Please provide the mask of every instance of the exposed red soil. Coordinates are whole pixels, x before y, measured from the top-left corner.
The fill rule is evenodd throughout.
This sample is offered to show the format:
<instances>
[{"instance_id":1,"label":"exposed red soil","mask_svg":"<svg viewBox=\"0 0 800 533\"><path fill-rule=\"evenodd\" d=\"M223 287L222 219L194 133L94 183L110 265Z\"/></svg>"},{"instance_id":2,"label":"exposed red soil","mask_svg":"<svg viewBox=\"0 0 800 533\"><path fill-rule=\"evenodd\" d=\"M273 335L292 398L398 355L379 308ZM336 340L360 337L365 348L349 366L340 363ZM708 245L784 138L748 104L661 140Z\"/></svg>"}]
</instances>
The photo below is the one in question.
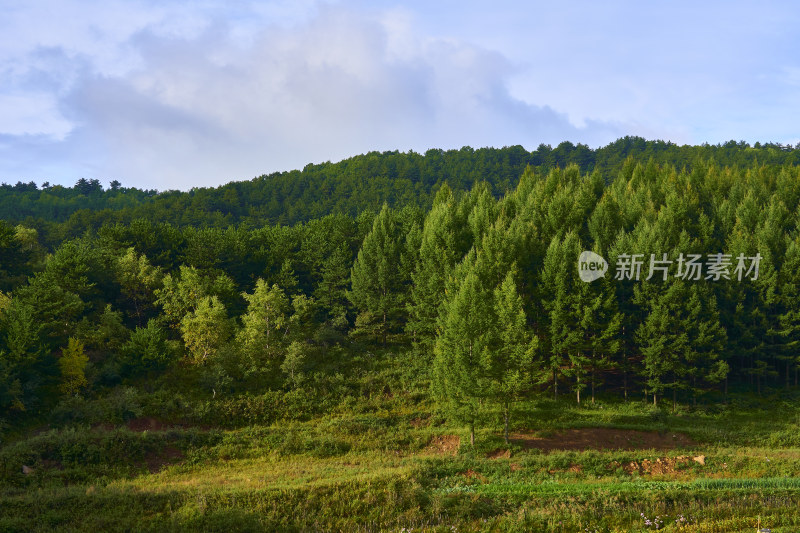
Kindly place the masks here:
<instances>
[{"instance_id":1,"label":"exposed red soil","mask_svg":"<svg viewBox=\"0 0 800 533\"><path fill-rule=\"evenodd\" d=\"M701 465L705 465L705 456L701 455L694 457L687 456L669 457L661 457L653 460L645 459L640 462L634 461L624 464L615 461L608 465L608 469L614 469L622 467L626 473L630 474L637 473L641 475L652 475L671 474L680 469L678 465L688 465L692 461Z\"/></svg>"},{"instance_id":2,"label":"exposed red soil","mask_svg":"<svg viewBox=\"0 0 800 533\"><path fill-rule=\"evenodd\" d=\"M511 435L511 441L528 449L539 449L544 451L565 450L582 450L593 449L598 450L609 449L634 450L647 449L668 450L681 447L688 447L696 444L693 440L681 433L669 432L662 434L655 432L606 428L579 428L559 431L548 437L540 437L531 432L522 432Z\"/></svg>"},{"instance_id":3,"label":"exposed red soil","mask_svg":"<svg viewBox=\"0 0 800 533\"><path fill-rule=\"evenodd\" d=\"M145 463L149 471L153 473L160 471L164 467L179 462L184 456L183 452L177 448L171 446L167 446L159 453L148 454L145 458Z\"/></svg>"},{"instance_id":4,"label":"exposed red soil","mask_svg":"<svg viewBox=\"0 0 800 533\"><path fill-rule=\"evenodd\" d=\"M460 437L455 435L441 435L432 437L430 442L423 452L424 454L441 455L448 455L453 456L457 454L460 444Z\"/></svg>"},{"instance_id":5,"label":"exposed red soil","mask_svg":"<svg viewBox=\"0 0 800 533\"><path fill-rule=\"evenodd\" d=\"M126 427L132 431L142 432L143 431L157 431L166 429L172 427L173 425L164 422L152 417L143 417L130 420L126 423Z\"/></svg>"},{"instance_id":6,"label":"exposed red soil","mask_svg":"<svg viewBox=\"0 0 800 533\"><path fill-rule=\"evenodd\" d=\"M476 479L482 482L486 482L489 480L485 476L471 469L469 469L461 473L461 475L468 479Z\"/></svg>"},{"instance_id":7,"label":"exposed red soil","mask_svg":"<svg viewBox=\"0 0 800 533\"><path fill-rule=\"evenodd\" d=\"M486 457L490 459L510 458L510 450L505 450L501 448L493 451L487 454Z\"/></svg>"}]
</instances>

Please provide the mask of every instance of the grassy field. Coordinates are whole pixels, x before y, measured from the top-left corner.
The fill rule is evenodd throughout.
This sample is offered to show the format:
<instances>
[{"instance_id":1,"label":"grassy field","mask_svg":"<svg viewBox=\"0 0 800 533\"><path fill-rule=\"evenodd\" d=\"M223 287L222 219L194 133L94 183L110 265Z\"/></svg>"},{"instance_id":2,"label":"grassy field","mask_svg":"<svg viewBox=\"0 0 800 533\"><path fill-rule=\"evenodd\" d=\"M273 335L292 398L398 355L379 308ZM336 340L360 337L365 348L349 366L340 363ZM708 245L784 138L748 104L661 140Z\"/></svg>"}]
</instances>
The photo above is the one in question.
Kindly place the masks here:
<instances>
[{"instance_id":1,"label":"grassy field","mask_svg":"<svg viewBox=\"0 0 800 533\"><path fill-rule=\"evenodd\" d=\"M152 409L131 409L105 423L77 422L49 423L7 436L0 453L0 531L463 531L637 532L642 531L753 532L758 524L775 532L800 532L800 400L779 393L761 398L733 396L730 402L697 409L681 408L675 413L655 409L640 401L623 402L603 400L579 407L569 398L522 403L516 407L511 444L505 446L497 413L488 413L472 449L465 428L446 425L421 395L409 392L355 395L317 415L284 418L279 421L220 426L165 410L162 418ZM234 412L220 403L220 413Z\"/></svg>"}]
</instances>

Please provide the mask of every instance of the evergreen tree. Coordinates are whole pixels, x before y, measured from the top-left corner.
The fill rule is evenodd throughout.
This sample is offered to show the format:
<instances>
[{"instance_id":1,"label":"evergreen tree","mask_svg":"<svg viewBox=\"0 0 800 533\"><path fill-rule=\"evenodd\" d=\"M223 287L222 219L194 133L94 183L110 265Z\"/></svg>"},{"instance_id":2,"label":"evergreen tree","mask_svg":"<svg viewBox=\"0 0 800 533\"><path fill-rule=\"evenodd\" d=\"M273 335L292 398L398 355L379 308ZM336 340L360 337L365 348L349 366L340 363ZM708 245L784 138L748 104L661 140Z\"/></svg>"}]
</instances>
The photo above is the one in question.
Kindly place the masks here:
<instances>
[{"instance_id":1,"label":"evergreen tree","mask_svg":"<svg viewBox=\"0 0 800 533\"><path fill-rule=\"evenodd\" d=\"M385 346L388 333L400 322L403 311L405 279L400 265L403 248L400 229L394 211L384 204L383 208L374 221L372 229L365 238L351 271L351 290L348 296L355 307L362 313L362 317L369 322L377 320L376 329Z\"/></svg>"},{"instance_id":2,"label":"evergreen tree","mask_svg":"<svg viewBox=\"0 0 800 533\"><path fill-rule=\"evenodd\" d=\"M489 326L494 322L493 317L492 295L484 289L475 273L468 269L460 280L456 290L445 305L441 331L436 340L434 348L434 358L432 370L432 390L439 406L449 418L457 422L467 424L470 429L470 441L473 446L480 401L487 395L484 372L481 362L487 346Z\"/></svg>"},{"instance_id":3,"label":"evergreen tree","mask_svg":"<svg viewBox=\"0 0 800 533\"><path fill-rule=\"evenodd\" d=\"M530 335L521 299L517 292L514 272L510 271L501 285L494 290L494 324L490 324L490 343L485 347L481 363L487 380L487 394L491 401L499 405L503 414L505 443L509 444L509 421L512 405L531 384L531 376L533 372L534 359L538 346L538 338Z\"/></svg>"},{"instance_id":4,"label":"evergreen tree","mask_svg":"<svg viewBox=\"0 0 800 533\"><path fill-rule=\"evenodd\" d=\"M579 317L576 312L579 280L575 269L580 251L580 244L575 233L571 232L563 237L557 236L553 238L545 256L540 285L540 292L547 321L547 347L549 351L548 366L552 380L554 396L557 400L559 378L579 354L582 338L578 323ZM580 390L581 384L577 382L575 390Z\"/></svg>"},{"instance_id":5,"label":"evergreen tree","mask_svg":"<svg viewBox=\"0 0 800 533\"><path fill-rule=\"evenodd\" d=\"M717 383L727 376L728 365L718 357L726 339L725 332L720 324L714 296L698 282L676 280L667 284L656 299L651 301L647 317L635 334L644 357L643 370L649 390L653 395L653 402L657 405L657 397L671 390L674 410L677 402L678 390L689 390L693 396L702 390L702 383Z\"/></svg>"},{"instance_id":6,"label":"evergreen tree","mask_svg":"<svg viewBox=\"0 0 800 533\"><path fill-rule=\"evenodd\" d=\"M166 367L169 363L172 351L167 343L166 333L157 319L150 319L144 328L137 327L131 334L128 340L121 349L125 358L125 362L133 373L150 370L158 370Z\"/></svg>"},{"instance_id":7,"label":"evergreen tree","mask_svg":"<svg viewBox=\"0 0 800 533\"><path fill-rule=\"evenodd\" d=\"M424 350L432 348L435 332L436 322L445 298L445 286L456 264L460 259L456 236L458 230L456 226L457 222L455 204L450 188L444 185L437 194L432 207L425 220L420 240L419 259L411 276L412 284L407 331Z\"/></svg>"},{"instance_id":8,"label":"evergreen tree","mask_svg":"<svg viewBox=\"0 0 800 533\"><path fill-rule=\"evenodd\" d=\"M573 366L583 375L587 374L592 403L594 403L596 387L601 383L599 373L610 367L622 345L620 337L623 321L623 315L618 309L614 282L607 277L582 285L577 301L579 306L574 310L579 319L578 324L582 335L581 348L581 359L573 358Z\"/></svg>"}]
</instances>

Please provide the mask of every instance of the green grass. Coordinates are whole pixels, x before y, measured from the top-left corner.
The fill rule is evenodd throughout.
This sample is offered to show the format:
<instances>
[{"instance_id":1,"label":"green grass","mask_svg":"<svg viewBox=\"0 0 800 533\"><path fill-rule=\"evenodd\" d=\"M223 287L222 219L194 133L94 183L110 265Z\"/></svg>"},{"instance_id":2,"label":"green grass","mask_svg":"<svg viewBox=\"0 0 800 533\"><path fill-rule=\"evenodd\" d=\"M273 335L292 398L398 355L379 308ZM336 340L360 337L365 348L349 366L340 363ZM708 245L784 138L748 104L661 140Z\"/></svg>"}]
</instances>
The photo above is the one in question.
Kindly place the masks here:
<instances>
[{"instance_id":1,"label":"green grass","mask_svg":"<svg viewBox=\"0 0 800 533\"><path fill-rule=\"evenodd\" d=\"M696 442L690 448L669 450L541 451L512 444L510 457L488 459L489 452L505 450L498 413L484 412L475 450L468 447L466 429L445 424L413 386L403 389L402 375L393 370L369 382L371 393L356 392L314 414L313 408L296 417L280 410L297 408L304 394L276 403L275 395L205 404L196 412L192 400L171 400L178 426L159 431L135 432L121 426L131 411L138 416L155 416L159 405L134 389L112 402L87 402L49 429L19 434L0 449L0 531L402 531L563 531L634 532L655 530L644 519L664 521L659 531L725 532L754 531L757 521L774 532L800 531L800 400L774 397L669 413L638 402L622 403L602 400L579 407L569 401L542 400L516 405L512 430L532 430L541 437L553 437L562 429L599 427L685 433ZM428 445L436 435L460 435L462 444L456 455L438 454ZM112 404L118 428L91 428L86 422L101 415ZM660 460L674 466L666 471L650 473L626 466ZM262 416L246 409L265 405L271 421L252 422ZM226 413L239 413L221 427L201 422L224 417ZM162 456L169 459L155 473L150 471ZM22 464L34 468L34 474L21 474ZM690 459L703 454L704 465ZM388 385L394 393L380 392Z\"/></svg>"}]
</instances>

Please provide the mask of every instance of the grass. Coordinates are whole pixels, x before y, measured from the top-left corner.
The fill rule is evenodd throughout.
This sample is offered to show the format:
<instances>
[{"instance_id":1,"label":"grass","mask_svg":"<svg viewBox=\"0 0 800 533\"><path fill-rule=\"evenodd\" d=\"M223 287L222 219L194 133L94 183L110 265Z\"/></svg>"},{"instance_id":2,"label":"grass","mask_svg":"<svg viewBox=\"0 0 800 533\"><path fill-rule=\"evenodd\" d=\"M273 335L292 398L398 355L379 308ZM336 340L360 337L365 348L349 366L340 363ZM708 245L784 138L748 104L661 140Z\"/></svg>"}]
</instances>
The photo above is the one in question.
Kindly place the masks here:
<instances>
[{"instance_id":1,"label":"grass","mask_svg":"<svg viewBox=\"0 0 800 533\"><path fill-rule=\"evenodd\" d=\"M638 532L655 530L656 516L660 531L717 532L754 531L758 519L775 533L800 530L800 400L775 397L670 413L639 402L622 403L600 399L593 405L576 406L568 398L558 402L544 399L515 406L513 431L532 430L537 437L555 439L564 429L600 427L688 435L695 443L683 449L580 450L542 451L515 444L505 447L498 413L485 412L474 450L468 446L466 429L446 425L414 389L405 390L387 378L370 387L380 392L388 382L393 394L355 392L320 413L307 412L297 417L270 414L272 421L254 422L261 415L247 411L249 405L277 409L274 395L235 401L214 414L214 404L203 403L203 417L223 419L228 412L239 417L221 426L198 423L184 404L179 405L182 425L151 431L132 431L124 426L124 411L150 417L159 411L131 392L115 405L116 427L92 427L76 414L49 429L19 434L0 449L0 531L403 531L521 531ZM440 435L460 435L462 446L452 454L430 444ZM508 449L509 454L490 459L491 452ZM34 474L21 474L22 464L34 468ZM86 413L101 412L87 402ZM651 470L656 462L669 468Z\"/></svg>"}]
</instances>

